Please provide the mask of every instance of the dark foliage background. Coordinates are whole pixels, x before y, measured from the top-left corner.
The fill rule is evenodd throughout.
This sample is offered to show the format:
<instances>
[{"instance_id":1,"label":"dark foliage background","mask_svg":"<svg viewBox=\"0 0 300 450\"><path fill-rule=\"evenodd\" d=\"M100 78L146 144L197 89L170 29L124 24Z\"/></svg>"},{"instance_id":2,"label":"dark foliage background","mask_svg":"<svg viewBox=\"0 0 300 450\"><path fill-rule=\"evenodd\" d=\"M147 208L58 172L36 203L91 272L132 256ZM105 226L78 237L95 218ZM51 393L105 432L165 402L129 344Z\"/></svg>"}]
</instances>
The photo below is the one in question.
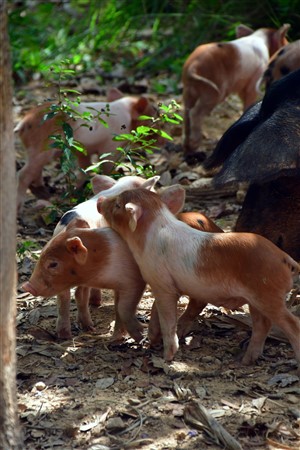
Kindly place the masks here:
<instances>
[{"instance_id":1,"label":"dark foliage background","mask_svg":"<svg viewBox=\"0 0 300 450\"><path fill-rule=\"evenodd\" d=\"M209 41L234 39L236 25L243 23L253 28L266 27L278 27L284 23L290 23L289 40L300 39L300 0L263 0L259 1L185 0L54 0L50 1L36 0L8 1L9 29L12 48L14 79L18 83L28 81L36 73L44 73L50 65L68 58L72 67L79 71L93 71L96 79L101 83L103 77L117 67L125 67L127 76L137 79L145 76L155 79L156 74L165 75L169 83L156 82L153 86L154 90L163 92L167 83L169 90L176 92L183 62L191 51L199 44Z\"/></svg>"}]
</instances>

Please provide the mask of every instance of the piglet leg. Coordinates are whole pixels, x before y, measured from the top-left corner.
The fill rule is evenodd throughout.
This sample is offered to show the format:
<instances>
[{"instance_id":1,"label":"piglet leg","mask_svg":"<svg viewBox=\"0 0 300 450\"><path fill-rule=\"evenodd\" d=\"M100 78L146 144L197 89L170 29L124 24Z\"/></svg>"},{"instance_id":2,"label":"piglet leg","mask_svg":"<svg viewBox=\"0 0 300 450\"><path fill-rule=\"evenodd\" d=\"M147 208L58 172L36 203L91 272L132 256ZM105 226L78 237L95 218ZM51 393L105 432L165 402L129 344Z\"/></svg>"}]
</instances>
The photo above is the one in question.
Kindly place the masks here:
<instances>
[{"instance_id":1,"label":"piglet leg","mask_svg":"<svg viewBox=\"0 0 300 450\"><path fill-rule=\"evenodd\" d=\"M84 330L95 332L96 330L94 327L90 314L89 308L89 304L90 288L81 286L80 286L76 288L75 297L78 311L77 315L78 323L81 324Z\"/></svg>"},{"instance_id":2,"label":"piglet leg","mask_svg":"<svg viewBox=\"0 0 300 450\"><path fill-rule=\"evenodd\" d=\"M295 355L299 365L300 365L300 320L288 310L283 300L278 299L278 303L273 298L273 309L268 309L268 318L267 318L253 306L249 305L252 319L252 334L248 348L242 362L244 364L252 364L259 356L263 350L265 340L271 327L272 323L278 326L284 333L287 337L295 353Z\"/></svg>"},{"instance_id":3,"label":"piglet leg","mask_svg":"<svg viewBox=\"0 0 300 450\"><path fill-rule=\"evenodd\" d=\"M178 321L177 332L179 338L181 338L187 335L191 330L191 328L195 318L200 314L207 304L204 301L203 303L193 298L190 298L189 303L184 312L180 317Z\"/></svg>"},{"instance_id":4,"label":"piglet leg","mask_svg":"<svg viewBox=\"0 0 300 450\"><path fill-rule=\"evenodd\" d=\"M287 308L285 302L283 302L281 308L274 308L272 312L268 316L276 326L278 326L284 333L288 339L293 349L300 369L300 319L290 312Z\"/></svg>"},{"instance_id":5,"label":"piglet leg","mask_svg":"<svg viewBox=\"0 0 300 450\"><path fill-rule=\"evenodd\" d=\"M120 290L118 297L115 304L116 316L116 322L115 326L114 335L119 334L125 330L129 333L129 334L136 342L140 342L143 338L143 332L144 328L141 323L137 320L136 315L136 309L145 288L145 283L142 286L131 291L126 290L124 291Z\"/></svg>"},{"instance_id":6,"label":"piglet leg","mask_svg":"<svg viewBox=\"0 0 300 450\"><path fill-rule=\"evenodd\" d=\"M58 338L63 339L70 339L72 338L70 318L70 305L71 297L70 290L67 290L60 293L57 297L57 309L58 315L56 325L56 330Z\"/></svg>"},{"instance_id":7,"label":"piglet leg","mask_svg":"<svg viewBox=\"0 0 300 450\"><path fill-rule=\"evenodd\" d=\"M271 321L266 317L260 313L257 309L250 305L249 306L252 322L252 333L250 341L246 352L242 360L242 364L246 365L250 365L254 363L258 358L262 354L266 338L271 327Z\"/></svg>"},{"instance_id":8,"label":"piglet leg","mask_svg":"<svg viewBox=\"0 0 300 450\"><path fill-rule=\"evenodd\" d=\"M177 321L177 306L178 296L175 294L167 292L158 292L152 288L152 291L155 297L156 306L158 313L160 326L163 339L164 349L164 359L167 361L171 361L176 353L179 347L178 338L176 333ZM152 345L151 327L150 326L149 333L149 340Z\"/></svg>"},{"instance_id":9,"label":"piglet leg","mask_svg":"<svg viewBox=\"0 0 300 450\"><path fill-rule=\"evenodd\" d=\"M101 304L101 291L100 289L92 288L90 290L89 300L89 304L95 306L100 306Z\"/></svg>"},{"instance_id":10,"label":"piglet leg","mask_svg":"<svg viewBox=\"0 0 300 450\"><path fill-rule=\"evenodd\" d=\"M115 323L113 335L111 339L114 342L122 341L126 333L126 330L123 322L120 316L119 311L119 307L120 295L118 291L115 291L115 299L114 303L115 309Z\"/></svg>"},{"instance_id":11,"label":"piglet leg","mask_svg":"<svg viewBox=\"0 0 300 450\"><path fill-rule=\"evenodd\" d=\"M152 347L159 345L162 341L162 336L160 326L158 311L156 307L156 301L154 301L152 306L150 320L148 330L148 336Z\"/></svg>"}]
</instances>

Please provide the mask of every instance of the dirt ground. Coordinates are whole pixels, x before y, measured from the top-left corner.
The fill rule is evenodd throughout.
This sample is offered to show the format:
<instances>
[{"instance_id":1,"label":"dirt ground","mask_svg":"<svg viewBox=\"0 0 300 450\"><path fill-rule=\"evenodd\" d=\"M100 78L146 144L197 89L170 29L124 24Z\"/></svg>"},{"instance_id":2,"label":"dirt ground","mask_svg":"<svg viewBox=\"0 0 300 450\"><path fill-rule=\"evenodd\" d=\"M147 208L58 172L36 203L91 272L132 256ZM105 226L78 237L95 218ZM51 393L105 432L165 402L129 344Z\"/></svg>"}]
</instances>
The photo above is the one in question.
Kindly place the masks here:
<instances>
[{"instance_id":1,"label":"dirt ground","mask_svg":"<svg viewBox=\"0 0 300 450\"><path fill-rule=\"evenodd\" d=\"M146 338L143 345L138 345L128 338L123 344L117 346L110 343L114 317L113 292L104 291L102 305L91 309L92 316L97 332L93 335L80 330L76 324L76 305L72 302L71 311L73 340L59 341L55 336L56 298L35 298L20 289L20 284L29 278L40 250L50 238L55 224L46 225L33 195L29 193L24 212L18 220L18 248L24 249L18 254L17 332L17 359L18 403L26 450L39 449L69 450L74 449L105 450L129 449L160 450L164 449L191 450L220 449L295 449L300 447L300 389L293 352L286 340L275 330L266 343L264 355L255 366L243 367L239 362L249 339L251 327L247 310L226 311L221 308L207 307L198 318L191 333L182 343L173 363L165 364L160 351L149 350ZM215 192L205 187L212 180L197 166L188 166L183 162L182 153L164 150L153 155L153 162L165 181L174 178L188 188L187 195L195 181L204 180L204 184L187 197L186 210L200 209L212 218L226 231L233 227L240 207L235 190L227 192ZM241 114L240 102L234 97L218 107L206 121L204 130L208 137L203 142L203 151L209 152L218 138ZM15 95L15 122L29 105L43 99L45 94L38 82ZM52 200L64 193L64 182L54 166L45 171L46 180L53 189ZM147 326L153 299L148 288L139 304L138 317ZM25 156L18 140L16 146L18 165L23 164ZM180 144L180 126L172 130L175 144ZM179 314L183 312L188 300L182 297L178 306ZM25 249L28 242L31 246L30 251ZM294 305L300 302L299 295L295 300Z\"/></svg>"}]
</instances>

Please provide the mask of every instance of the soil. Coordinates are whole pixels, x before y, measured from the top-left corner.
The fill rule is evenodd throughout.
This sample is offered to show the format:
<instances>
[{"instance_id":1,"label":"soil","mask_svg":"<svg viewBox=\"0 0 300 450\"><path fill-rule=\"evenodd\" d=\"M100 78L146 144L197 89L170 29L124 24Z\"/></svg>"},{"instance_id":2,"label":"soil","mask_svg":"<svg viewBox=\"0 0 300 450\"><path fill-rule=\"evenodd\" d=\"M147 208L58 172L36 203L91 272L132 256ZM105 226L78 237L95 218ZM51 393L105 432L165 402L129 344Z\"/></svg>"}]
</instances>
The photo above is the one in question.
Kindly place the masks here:
<instances>
[{"instance_id":1,"label":"soil","mask_svg":"<svg viewBox=\"0 0 300 450\"><path fill-rule=\"evenodd\" d=\"M29 278L40 250L51 237L56 222L45 224L43 210L37 208L37 199L29 192L23 215L18 220L17 357L18 407L24 433L25 449L52 449L59 450L80 449L99 450L136 449L152 450L173 449L181 450L230 449L295 449L300 447L300 389L293 352L290 346L276 329L267 340L264 353L255 366L245 367L239 364L251 334L251 324L246 308L234 311L208 306L198 318L189 336L182 342L173 363L164 363L161 350L150 350L146 341L138 346L130 337L117 346L110 342L114 319L114 304L112 292L104 290L102 305L90 309L97 333L86 333L76 325L76 307L74 302L71 307L73 340L59 341L55 334L56 310L56 299L35 297L21 290L20 285ZM202 210L226 231L232 229L241 206L236 188L217 192L211 186L211 176L203 172L200 165L189 166L184 162L180 146L181 129L178 125L170 131L175 141L151 157L164 184L176 180L187 188L186 210ZM218 106L205 123L204 130L207 136L203 142L203 151L208 155L222 134L241 114L241 106L237 97L231 97L223 104ZM15 122L21 117L25 109L45 97L43 85L36 81L15 94ZM65 190L64 181L55 164L44 171L45 180L52 192L51 202L61 198ZM153 300L151 289L147 289L138 307L138 318L147 326ZM18 167L24 163L24 152L17 140L16 145ZM189 299L182 297L177 308L180 315L183 311ZM294 308L299 304L300 298L294 294ZM91 94L84 97L93 100L100 97ZM165 102L171 99L163 97L156 100Z\"/></svg>"}]
</instances>

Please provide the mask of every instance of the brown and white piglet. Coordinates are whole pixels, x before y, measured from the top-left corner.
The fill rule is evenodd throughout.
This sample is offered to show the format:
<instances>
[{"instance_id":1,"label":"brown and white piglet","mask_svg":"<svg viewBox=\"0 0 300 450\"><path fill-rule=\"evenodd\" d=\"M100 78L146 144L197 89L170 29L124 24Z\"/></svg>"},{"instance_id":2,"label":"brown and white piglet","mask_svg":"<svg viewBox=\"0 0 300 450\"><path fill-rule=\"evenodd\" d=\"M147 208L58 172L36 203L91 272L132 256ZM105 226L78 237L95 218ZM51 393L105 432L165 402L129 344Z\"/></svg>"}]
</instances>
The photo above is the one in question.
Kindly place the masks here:
<instances>
[{"instance_id":1,"label":"brown and white piglet","mask_svg":"<svg viewBox=\"0 0 300 450\"><path fill-rule=\"evenodd\" d=\"M96 154L112 153L109 159L116 160L121 153L116 150L120 143L113 140L114 136L135 129L141 122L137 121L141 115L154 116L157 112L146 97L122 96L121 92L115 89L108 96L109 102L82 102L76 109L79 114L90 113L93 117L91 121L85 121L79 118L71 119L65 114L61 113L43 122L43 117L48 113L51 103L46 103L30 110L16 127L14 131L18 134L27 154L27 161L18 174L17 206L19 213L26 198L26 191L30 186L39 187L43 186L42 172L44 167L60 155L60 150L49 146L52 142L50 136L62 134L62 122L68 122L73 130L74 139L80 142L84 147L87 153L77 152L78 163L81 168L87 168L91 163L91 155ZM99 115L106 122L107 127L98 119ZM111 163L106 169L110 171L112 167Z\"/></svg>"},{"instance_id":2,"label":"brown and white piglet","mask_svg":"<svg viewBox=\"0 0 300 450\"><path fill-rule=\"evenodd\" d=\"M88 306L89 298L89 288L108 289L113 289L115 293L115 307L116 319L113 340L119 340L126 331L138 342L143 338L143 327L136 318L136 308L145 288L145 284L138 267L127 245L116 232L109 228L95 229L89 229L87 223L77 221L77 225L81 228L75 228L71 224L67 226L65 232L60 233L52 238L43 249L30 279L21 287L35 296L51 297L76 286L80 286L76 292L76 300L78 312L78 321L84 329L94 330ZM65 309L61 309L60 323L60 330L70 327L69 304L65 302Z\"/></svg>"},{"instance_id":3,"label":"brown and white piglet","mask_svg":"<svg viewBox=\"0 0 300 450\"><path fill-rule=\"evenodd\" d=\"M287 44L286 33L290 26L285 24L280 29L261 28L255 31L241 24L237 29L237 39L227 42L217 42L202 44L193 51L184 64L182 76L183 88L184 118L184 128L183 143L185 155L195 152L201 143L202 137L202 126L204 118L209 115L216 106L225 100L228 95L235 93L241 98L244 110L256 101L259 93L259 81L267 67L269 59L278 49Z\"/></svg>"},{"instance_id":4,"label":"brown and white piglet","mask_svg":"<svg viewBox=\"0 0 300 450\"><path fill-rule=\"evenodd\" d=\"M82 223L92 228L100 228L109 226L102 215L98 213L97 206L97 200L100 196L107 197L118 194L124 190L133 189L139 187L153 189L160 176L152 177L146 180L139 176L125 176L117 180L105 175L95 175L92 181L93 191L95 195L90 199L79 204L64 214L56 226L54 232L54 236L61 232L64 232L70 223L74 227L79 228ZM57 303L58 315L56 331L59 338L64 339L69 339L72 337L71 326L69 315L71 296L70 289L66 289L58 294L57 299ZM97 306L101 304L101 291L98 289L78 286L76 292L76 297L88 296L90 304ZM82 292L84 288L84 295Z\"/></svg>"},{"instance_id":5,"label":"brown and white piglet","mask_svg":"<svg viewBox=\"0 0 300 450\"><path fill-rule=\"evenodd\" d=\"M232 309L248 303L253 323L251 340L243 359L244 364L253 363L263 351L264 343L272 324L276 325L285 333L293 348L298 362L300 362L300 321L286 308L285 297L293 285L293 277L299 277L299 265L287 254L263 237L250 233L209 233L196 230L177 220L157 194L141 189L126 191L115 197L98 200L98 207L112 228L116 230L128 244L146 282L150 284L156 303L164 346L164 356L167 361L172 360L178 348L177 325L176 311L178 298L183 294L188 295L191 300L186 312L181 319L181 323L185 328L208 303ZM151 343L156 343L160 330L155 322L154 326L149 322L149 338Z\"/></svg>"}]
</instances>

